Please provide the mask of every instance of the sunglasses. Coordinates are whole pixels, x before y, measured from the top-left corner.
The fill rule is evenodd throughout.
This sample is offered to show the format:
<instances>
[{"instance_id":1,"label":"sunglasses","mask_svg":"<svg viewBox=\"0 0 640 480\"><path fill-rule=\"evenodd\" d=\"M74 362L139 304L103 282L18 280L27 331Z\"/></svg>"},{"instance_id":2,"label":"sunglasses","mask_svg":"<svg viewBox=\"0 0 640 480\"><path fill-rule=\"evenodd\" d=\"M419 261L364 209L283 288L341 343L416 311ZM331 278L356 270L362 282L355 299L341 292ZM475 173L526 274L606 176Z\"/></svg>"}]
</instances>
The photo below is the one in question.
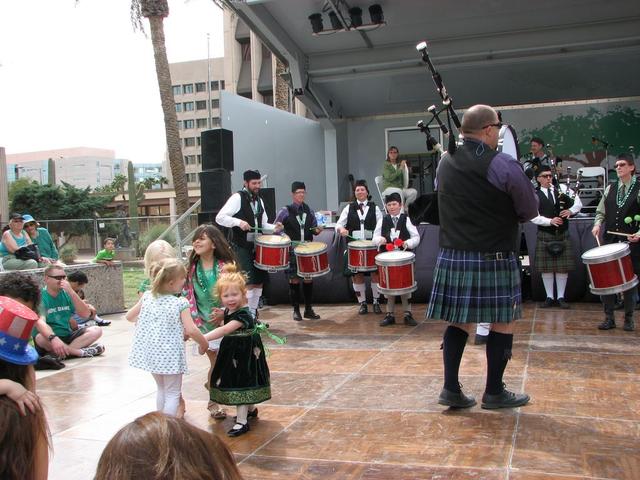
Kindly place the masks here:
<instances>
[{"instance_id":1,"label":"sunglasses","mask_svg":"<svg viewBox=\"0 0 640 480\"><path fill-rule=\"evenodd\" d=\"M539 177L548 178L550 178L554 175L550 174L541 174L543 175L539 175Z\"/></svg>"},{"instance_id":2,"label":"sunglasses","mask_svg":"<svg viewBox=\"0 0 640 480\"><path fill-rule=\"evenodd\" d=\"M47 275L48 277L59 281L64 280L68 277L65 275Z\"/></svg>"},{"instance_id":3,"label":"sunglasses","mask_svg":"<svg viewBox=\"0 0 640 480\"><path fill-rule=\"evenodd\" d=\"M628 166L628 164L626 163L616 163L615 166L615 168L620 168Z\"/></svg>"},{"instance_id":4,"label":"sunglasses","mask_svg":"<svg viewBox=\"0 0 640 480\"><path fill-rule=\"evenodd\" d=\"M483 129L486 128L493 127L500 128L504 125L503 124L502 122L496 122L498 123L489 124L484 126Z\"/></svg>"}]
</instances>

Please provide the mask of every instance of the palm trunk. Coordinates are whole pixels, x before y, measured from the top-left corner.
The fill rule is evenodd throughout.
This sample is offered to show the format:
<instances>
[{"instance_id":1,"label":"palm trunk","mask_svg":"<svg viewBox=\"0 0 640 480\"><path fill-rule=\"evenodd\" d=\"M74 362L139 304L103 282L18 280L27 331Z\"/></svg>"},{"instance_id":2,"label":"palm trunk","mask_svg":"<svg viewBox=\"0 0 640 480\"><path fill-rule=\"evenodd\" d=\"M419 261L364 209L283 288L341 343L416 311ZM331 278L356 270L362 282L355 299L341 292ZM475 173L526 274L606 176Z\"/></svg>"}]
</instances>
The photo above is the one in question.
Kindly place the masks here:
<instances>
[{"instance_id":1,"label":"palm trunk","mask_svg":"<svg viewBox=\"0 0 640 480\"><path fill-rule=\"evenodd\" d=\"M159 16L148 16L150 26L157 76L164 119L169 162L176 196L176 208L178 216L185 212L189 207L188 191L185 171L177 122L177 118L168 61L166 52L163 25L163 17Z\"/></svg>"}]
</instances>

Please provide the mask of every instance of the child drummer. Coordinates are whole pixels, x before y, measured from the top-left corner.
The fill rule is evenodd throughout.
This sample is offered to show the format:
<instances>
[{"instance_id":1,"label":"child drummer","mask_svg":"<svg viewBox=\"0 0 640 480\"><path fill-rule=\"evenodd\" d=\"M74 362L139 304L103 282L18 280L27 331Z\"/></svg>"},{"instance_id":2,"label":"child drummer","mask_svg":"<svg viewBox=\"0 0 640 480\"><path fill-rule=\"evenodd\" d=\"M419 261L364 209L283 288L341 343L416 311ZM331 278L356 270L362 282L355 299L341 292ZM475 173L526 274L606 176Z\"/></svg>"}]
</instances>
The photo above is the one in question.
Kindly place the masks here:
<instances>
[{"instance_id":1,"label":"child drummer","mask_svg":"<svg viewBox=\"0 0 640 480\"><path fill-rule=\"evenodd\" d=\"M282 228L292 241L290 256L290 267L286 272L289 276L289 282L291 302L293 309L293 320L301 321L303 317L309 319L320 319L319 315L314 312L312 305L313 284L311 277L303 280L303 290L305 306L304 315L300 314L299 306L300 302L300 292L299 288L300 280L297 271L297 266L294 251L294 243L312 240L314 235L318 235L322 231L322 227L318 226L315 213L304 201L306 193L306 187L304 183L299 181L294 181L291 186L292 200L291 204L282 208L277 215L275 223L278 230Z\"/></svg>"},{"instance_id":2,"label":"child drummer","mask_svg":"<svg viewBox=\"0 0 640 480\"><path fill-rule=\"evenodd\" d=\"M382 220L382 214L380 210L373 202L369 201L369 190L365 180L356 180L354 190L355 200L344 208L336 224L336 231L343 237L348 236L357 240L372 240L376 224ZM364 277L369 273L355 273L345 270L346 274L352 275L353 286L357 299L360 304L359 315L368 314L366 298L366 286ZM382 313L379 303L380 293L378 289L378 272L371 272L371 287L373 299L373 311L378 314Z\"/></svg>"},{"instance_id":3,"label":"child drummer","mask_svg":"<svg viewBox=\"0 0 640 480\"><path fill-rule=\"evenodd\" d=\"M419 233L407 215L403 211L402 200L399 193L394 192L388 195L384 199L387 213L377 222L373 237L373 242L380 247L381 252L397 249L402 250L410 250L414 249L419 245L420 239ZM400 295L401 302L404 313L404 323L409 326L416 326L417 324L411 313L409 301L411 293ZM380 322L380 326L386 326L395 324L395 319L394 315L396 296L390 295L386 295L388 298L387 309L387 313L384 319Z\"/></svg>"}]
</instances>

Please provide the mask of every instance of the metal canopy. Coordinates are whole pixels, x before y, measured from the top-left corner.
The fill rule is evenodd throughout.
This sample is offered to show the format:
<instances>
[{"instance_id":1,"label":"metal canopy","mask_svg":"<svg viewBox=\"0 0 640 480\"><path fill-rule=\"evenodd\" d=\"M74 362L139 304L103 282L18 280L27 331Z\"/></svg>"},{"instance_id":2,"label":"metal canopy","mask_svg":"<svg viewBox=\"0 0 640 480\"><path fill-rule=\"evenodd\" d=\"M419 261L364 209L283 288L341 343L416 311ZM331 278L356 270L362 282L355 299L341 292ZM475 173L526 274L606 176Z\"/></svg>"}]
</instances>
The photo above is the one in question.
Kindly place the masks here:
<instances>
[{"instance_id":1,"label":"metal canopy","mask_svg":"<svg viewBox=\"0 0 640 480\"><path fill-rule=\"evenodd\" d=\"M351 31L313 36L308 15L333 6L338 8L349 23L345 2L336 0L225 0L226 4L238 14L273 52L289 65L292 85L297 96L320 118L338 119L387 114L422 112L428 105L440 102L430 75L414 46L423 39L429 41L428 51L458 109L477 103L503 105L633 96L640 94L640 4L637 0L463 0L455 2L424 0L348 0L348 5L362 7L364 23L369 23L368 7L374 3L380 4L384 12L385 26L368 32ZM323 13L324 29L331 29L328 15Z\"/></svg>"}]
</instances>

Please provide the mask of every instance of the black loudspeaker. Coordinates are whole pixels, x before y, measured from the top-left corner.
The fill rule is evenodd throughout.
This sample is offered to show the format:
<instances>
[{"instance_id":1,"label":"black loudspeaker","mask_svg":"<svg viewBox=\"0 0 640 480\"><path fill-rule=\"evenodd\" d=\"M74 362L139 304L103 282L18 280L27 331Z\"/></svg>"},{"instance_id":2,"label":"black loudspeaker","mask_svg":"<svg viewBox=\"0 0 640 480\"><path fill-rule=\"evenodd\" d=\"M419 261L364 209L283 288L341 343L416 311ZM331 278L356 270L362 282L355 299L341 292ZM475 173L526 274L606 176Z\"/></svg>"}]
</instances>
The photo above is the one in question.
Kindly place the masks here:
<instances>
[{"instance_id":1,"label":"black loudspeaker","mask_svg":"<svg viewBox=\"0 0 640 480\"><path fill-rule=\"evenodd\" d=\"M216 129L202 131L201 138L202 170L211 170L221 168L225 169L231 172L234 170L233 137L232 131L220 128Z\"/></svg>"},{"instance_id":2,"label":"black loudspeaker","mask_svg":"<svg viewBox=\"0 0 640 480\"><path fill-rule=\"evenodd\" d=\"M262 198L269 221L272 222L275 220L276 214L275 189L276 188L260 188L260 197Z\"/></svg>"},{"instance_id":3,"label":"black loudspeaker","mask_svg":"<svg viewBox=\"0 0 640 480\"><path fill-rule=\"evenodd\" d=\"M203 171L199 173L200 177L201 198L202 202L201 209L204 212L219 211L231 195L231 175L229 171L225 169L218 168L218 169Z\"/></svg>"}]
</instances>

